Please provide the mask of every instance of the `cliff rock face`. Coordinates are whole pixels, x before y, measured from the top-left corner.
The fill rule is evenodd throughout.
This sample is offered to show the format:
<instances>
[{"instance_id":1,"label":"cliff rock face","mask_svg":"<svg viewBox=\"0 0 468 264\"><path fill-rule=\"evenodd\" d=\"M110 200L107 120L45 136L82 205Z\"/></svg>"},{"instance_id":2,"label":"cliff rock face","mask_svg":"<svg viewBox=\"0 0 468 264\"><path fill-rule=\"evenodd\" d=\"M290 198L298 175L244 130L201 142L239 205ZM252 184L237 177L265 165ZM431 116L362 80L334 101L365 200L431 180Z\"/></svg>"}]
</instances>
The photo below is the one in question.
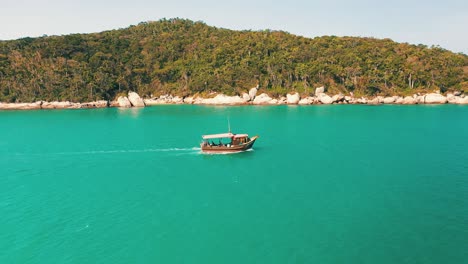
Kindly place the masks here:
<instances>
[{"instance_id":1,"label":"cliff rock face","mask_svg":"<svg viewBox=\"0 0 468 264\"><path fill-rule=\"evenodd\" d=\"M130 102L132 106L137 107L145 107L145 104L143 100L137 93L133 92L129 92L128 95L128 99Z\"/></svg>"},{"instance_id":2,"label":"cliff rock face","mask_svg":"<svg viewBox=\"0 0 468 264\"><path fill-rule=\"evenodd\" d=\"M123 96L119 96L121 97L118 97L117 102L117 106L120 107L128 108L132 107L132 105L128 98Z\"/></svg>"}]
</instances>

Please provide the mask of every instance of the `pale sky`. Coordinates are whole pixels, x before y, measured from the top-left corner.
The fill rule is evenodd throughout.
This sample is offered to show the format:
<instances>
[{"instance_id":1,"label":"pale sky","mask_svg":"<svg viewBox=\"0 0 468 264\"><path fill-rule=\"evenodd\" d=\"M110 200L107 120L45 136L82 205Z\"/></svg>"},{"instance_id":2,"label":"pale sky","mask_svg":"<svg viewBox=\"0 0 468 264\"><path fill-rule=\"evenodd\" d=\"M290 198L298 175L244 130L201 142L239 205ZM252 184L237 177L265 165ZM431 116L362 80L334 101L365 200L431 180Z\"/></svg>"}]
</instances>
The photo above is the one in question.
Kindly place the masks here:
<instances>
[{"instance_id":1,"label":"pale sky","mask_svg":"<svg viewBox=\"0 0 468 264\"><path fill-rule=\"evenodd\" d=\"M295 0L276 1L272 0L232 0L228 1L200 0L193 1L183 0L127 0L0 0L0 40L15 39L25 37L35 37L43 35L61 35L73 33L87 33L128 27L143 21L154 21L164 18L186 18L197 21L202 21L212 26L234 29L248 29L257 30L262 29L283 30L294 34L310 37L327 35L346 36L361 36L392 39L399 42L406 42L414 44L437 45L453 51L468 54L468 0L445 0L441 1L427 0L356 0L352 1L336 0L315 1Z\"/></svg>"}]
</instances>

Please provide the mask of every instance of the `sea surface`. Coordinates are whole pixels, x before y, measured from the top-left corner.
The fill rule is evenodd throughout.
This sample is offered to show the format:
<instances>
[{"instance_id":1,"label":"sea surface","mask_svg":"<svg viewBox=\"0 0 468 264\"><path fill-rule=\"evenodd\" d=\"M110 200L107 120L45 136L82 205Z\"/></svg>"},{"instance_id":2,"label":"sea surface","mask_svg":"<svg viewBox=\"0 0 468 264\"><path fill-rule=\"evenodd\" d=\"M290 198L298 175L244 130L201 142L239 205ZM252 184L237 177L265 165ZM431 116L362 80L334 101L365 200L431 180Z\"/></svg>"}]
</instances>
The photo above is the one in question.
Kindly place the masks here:
<instances>
[{"instance_id":1,"label":"sea surface","mask_svg":"<svg viewBox=\"0 0 468 264\"><path fill-rule=\"evenodd\" d=\"M126 109L0 111L0 264L29 263L255 263L468 263L468 107L452 105L424 106L264 106L220 107L184 105ZM260 136L252 151L226 155L209 155L200 153L199 144L203 134L226 132L229 117L233 132Z\"/></svg>"}]
</instances>

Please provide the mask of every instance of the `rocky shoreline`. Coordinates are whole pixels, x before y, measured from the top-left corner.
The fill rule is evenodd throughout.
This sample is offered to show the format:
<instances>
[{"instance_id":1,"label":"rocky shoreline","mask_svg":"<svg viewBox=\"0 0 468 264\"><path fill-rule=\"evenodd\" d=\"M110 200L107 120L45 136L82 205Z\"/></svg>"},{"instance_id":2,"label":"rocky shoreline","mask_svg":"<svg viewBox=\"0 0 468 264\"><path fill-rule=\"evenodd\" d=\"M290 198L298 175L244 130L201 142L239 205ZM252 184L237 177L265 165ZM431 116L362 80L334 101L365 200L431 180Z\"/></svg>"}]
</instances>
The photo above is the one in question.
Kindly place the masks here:
<instances>
[{"instance_id":1,"label":"rocky shoreline","mask_svg":"<svg viewBox=\"0 0 468 264\"><path fill-rule=\"evenodd\" d=\"M277 98L273 98L265 93L258 94L258 86L244 93L240 96L229 96L222 94L218 94L211 98L204 98L197 96L193 96L183 97L168 95L144 99L134 92L129 92L127 96L120 96L114 101L107 101L103 100L91 102L77 103L67 101L63 102L49 102L41 101L30 103L0 103L0 110L24 110L47 109L78 109L97 108L118 107L125 108L172 104L220 105L303 105L336 104L365 104L369 105L392 104L412 105L417 104L468 104L468 96L461 92L449 93L445 96L437 92L425 94L416 94L412 96L400 97L402 96L393 96L389 97L377 96L373 98L355 97L352 93L348 95L339 94L331 96L326 94L324 87L315 88L315 95L301 98L298 93L288 94L284 97Z\"/></svg>"}]
</instances>

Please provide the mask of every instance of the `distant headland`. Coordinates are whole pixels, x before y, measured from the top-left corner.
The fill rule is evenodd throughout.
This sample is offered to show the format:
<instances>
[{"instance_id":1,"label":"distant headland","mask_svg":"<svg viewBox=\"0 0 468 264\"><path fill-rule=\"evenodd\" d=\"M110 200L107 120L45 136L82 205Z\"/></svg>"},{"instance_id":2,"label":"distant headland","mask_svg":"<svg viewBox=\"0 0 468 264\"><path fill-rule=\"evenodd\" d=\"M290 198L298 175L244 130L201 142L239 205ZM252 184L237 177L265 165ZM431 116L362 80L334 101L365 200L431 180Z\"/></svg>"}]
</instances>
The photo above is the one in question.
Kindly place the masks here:
<instances>
[{"instance_id":1,"label":"distant headland","mask_svg":"<svg viewBox=\"0 0 468 264\"><path fill-rule=\"evenodd\" d=\"M224 104L228 105L255 104L407 104L448 103L467 104L465 94L468 90L468 55L460 53L454 53L439 47L431 47L395 42L389 39L326 36L313 38L300 37L281 31L236 31L209 26L203 23L182 19L165 19L155 22L145 22L127 28L91 34L79 34L0 41L0 109L92 108L114 106L136 106L160 104ZM250 87L254 87L259 93L252 96ZM132 101L135 93L141 101Z\"/></svg>"}]
</instances>

